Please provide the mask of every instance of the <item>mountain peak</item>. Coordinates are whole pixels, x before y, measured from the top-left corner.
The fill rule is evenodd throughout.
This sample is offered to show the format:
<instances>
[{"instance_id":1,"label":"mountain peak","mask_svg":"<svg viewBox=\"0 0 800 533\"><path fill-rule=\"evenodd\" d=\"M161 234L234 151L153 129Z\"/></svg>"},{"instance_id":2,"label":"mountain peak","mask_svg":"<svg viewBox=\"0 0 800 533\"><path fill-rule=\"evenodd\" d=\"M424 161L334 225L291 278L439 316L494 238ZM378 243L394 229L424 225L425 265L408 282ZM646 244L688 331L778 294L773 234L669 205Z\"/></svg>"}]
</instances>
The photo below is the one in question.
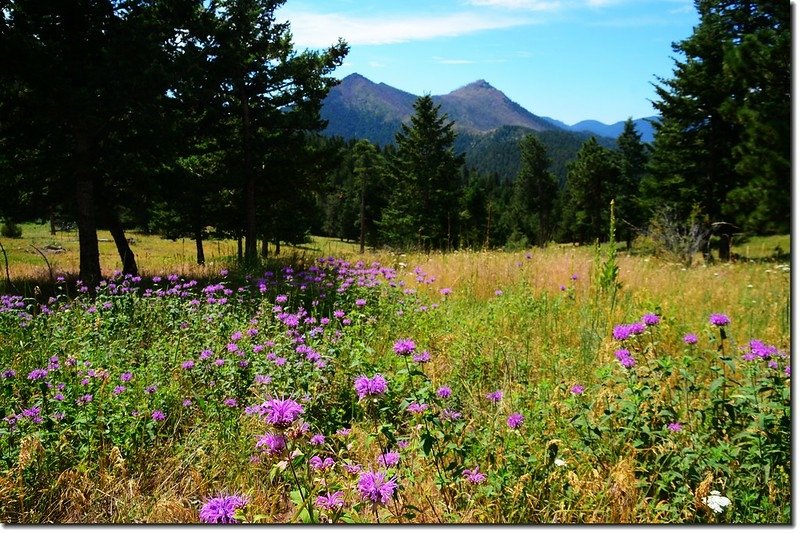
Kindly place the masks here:
<instances>
[{"instance_id":1,"label":"mountain peak","mask_svg":"<svg viewBox=\"0 0 800 533\"><path fill-rule=\"evenodd\" d=\"M482 90L499 91L494 87L490 83L483 79L479 79L460 88L453 92L463 91L478 90Z\"/></svg>"}]
</instances>

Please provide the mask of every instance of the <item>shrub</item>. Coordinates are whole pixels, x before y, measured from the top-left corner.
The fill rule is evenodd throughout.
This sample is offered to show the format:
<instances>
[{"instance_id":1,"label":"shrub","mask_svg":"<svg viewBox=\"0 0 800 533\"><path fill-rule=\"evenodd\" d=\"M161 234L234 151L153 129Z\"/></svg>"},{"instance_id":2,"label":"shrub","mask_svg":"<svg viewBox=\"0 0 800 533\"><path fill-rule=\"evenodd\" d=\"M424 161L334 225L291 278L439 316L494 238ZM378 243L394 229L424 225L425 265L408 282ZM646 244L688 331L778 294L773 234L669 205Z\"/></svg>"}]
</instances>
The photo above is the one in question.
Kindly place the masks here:
<instances>
[{"instance_id":1,"label":"shrub","mask_svg":"<svg viewBox=\"0 0 800 533\"><path fill-rule=\"evenodd\" d=\"M16 239L22 237L22 229L17 224L10 220L6 220L0 227L0 235L7 238L12 238Z\"/></svg>"}]
</instances>

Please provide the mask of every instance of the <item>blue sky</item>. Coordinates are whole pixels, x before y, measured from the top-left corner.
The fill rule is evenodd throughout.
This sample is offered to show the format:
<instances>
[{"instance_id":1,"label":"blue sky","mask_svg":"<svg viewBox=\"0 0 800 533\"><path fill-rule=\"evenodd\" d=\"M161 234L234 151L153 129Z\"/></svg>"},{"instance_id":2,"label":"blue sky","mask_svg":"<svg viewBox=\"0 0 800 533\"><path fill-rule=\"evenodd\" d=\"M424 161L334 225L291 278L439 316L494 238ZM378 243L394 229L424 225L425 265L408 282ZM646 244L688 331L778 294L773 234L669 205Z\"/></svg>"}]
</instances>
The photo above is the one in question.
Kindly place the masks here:
<instances>
[{"instance_id":1,"label":"blue sky","mask_svg":"<svg viewBox=\"0 0 800 533\"><path fill-rule=\"evenodd\" d=\"M649 100L656 99L652 85L657 76L670 77L674 64L671 43L688 37L698 19L691 0L289 0L277 12L278 20L289 20L297 48L322 48L335 43L340 36L352 46L345 63L335 74L340 77L357 72L376 82L383 82L413 94L443 94L482 78L536 115L553 117L570 124L589 118L609 123L656 114Z\"/></svg>"}]
</instances>

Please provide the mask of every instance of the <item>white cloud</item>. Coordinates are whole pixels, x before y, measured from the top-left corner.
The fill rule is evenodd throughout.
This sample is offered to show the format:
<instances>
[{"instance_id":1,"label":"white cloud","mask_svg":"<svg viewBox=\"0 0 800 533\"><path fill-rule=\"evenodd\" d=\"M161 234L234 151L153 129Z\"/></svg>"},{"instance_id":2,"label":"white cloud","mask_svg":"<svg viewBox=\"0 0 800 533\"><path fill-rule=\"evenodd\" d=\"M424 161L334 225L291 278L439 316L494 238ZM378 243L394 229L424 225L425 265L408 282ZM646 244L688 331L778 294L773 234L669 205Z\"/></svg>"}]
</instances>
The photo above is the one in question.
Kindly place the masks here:
<instances>
[{"instance_id":1,"label":"white cloud","mask_svg":"<svg viewBox=\"0 0 800 533\"><path fill-rule=\"evenodd\" d=\"M381 45L432 39L440 37L453 37L487 30L508 28L532 23L532 21L517 17L495 16L465 12L436 16L406 15L398 17L362 17L331 13L316 13L308 11L294 11L289 8L284 8L278 14L279 19L288 19L291 25L293 40L297 45L318 48L331 46L340 36L351 45Z\"/></svg>"},{"instance_id":2,"label":"white cloud","mask_svg":"<svg viewBox=\"0 0 800 533\"><path fill-rule=\"evenodd\" d=\"M562 2L550 0L468 0L469 4L476 6L481 6L498 7L510 9L516 9L534 11L550 11L555 10L561 7Z\"/></svg>"}]
</instances>

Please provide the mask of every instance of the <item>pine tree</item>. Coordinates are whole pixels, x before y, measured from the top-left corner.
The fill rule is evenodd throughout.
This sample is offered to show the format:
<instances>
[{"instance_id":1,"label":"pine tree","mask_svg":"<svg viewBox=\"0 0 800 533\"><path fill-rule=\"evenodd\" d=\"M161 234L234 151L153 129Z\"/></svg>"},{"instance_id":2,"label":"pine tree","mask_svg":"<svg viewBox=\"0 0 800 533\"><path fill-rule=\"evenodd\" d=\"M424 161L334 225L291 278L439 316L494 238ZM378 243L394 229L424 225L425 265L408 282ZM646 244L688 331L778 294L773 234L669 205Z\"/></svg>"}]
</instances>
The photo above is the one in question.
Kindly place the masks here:
<instances>
[{"instance_id":1,"label":"pine tree","mask_svg":"<svg viewBox=\"0 0 800 533\"><path fill-rule=\"evenodd\" d=\"M456 241L454 233L458 220L458 201L461 187L460 170L464 160L463 154L456 155L453 149L456 133L446 115L440 115L439 108L428 94L417 99L410 124L403 124L396 136L396 155L391 165L393 188L389 204L381 216L381 231L390 244L402 246L417 245L425 249L450 249Z\"/></svg>"},{"instance_id":2,"label":"pine tree","mask_svg":"<svg viewBox=\"0 0 800 533\"><path fill-rule=\"evenodd\" d=\"M558 192L558 185L554 176L550 171L551 160L544 145L540 142L536 136L528 134L520 141L521 161L521 168L514 183L514 191L512 206L515 222L520 226L516 229L527 237L528 241L543 247L551 238L554 227L554 214Z\"/></svg>"}]
</instances>

